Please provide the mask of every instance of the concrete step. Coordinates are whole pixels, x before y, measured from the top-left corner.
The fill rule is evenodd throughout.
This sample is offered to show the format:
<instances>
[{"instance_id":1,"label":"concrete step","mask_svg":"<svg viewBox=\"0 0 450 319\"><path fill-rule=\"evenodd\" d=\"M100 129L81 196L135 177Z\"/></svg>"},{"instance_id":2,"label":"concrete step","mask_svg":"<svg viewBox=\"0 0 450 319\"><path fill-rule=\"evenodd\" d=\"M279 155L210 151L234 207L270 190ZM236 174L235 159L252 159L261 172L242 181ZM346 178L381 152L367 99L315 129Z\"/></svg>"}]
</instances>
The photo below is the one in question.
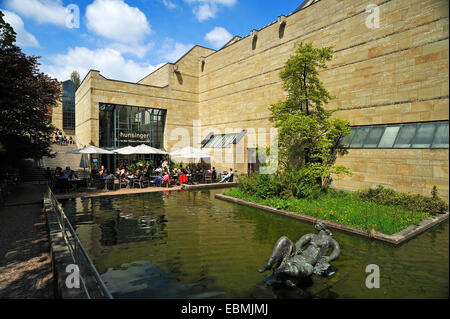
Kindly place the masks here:
<instances>
[{"instance_id":1,"label":"concrete step","mask_svg":"<svg viewBox=\"0 0 450 319\"><path fill-rule=\"evenodd\" d=\"M49 167L53 171L56 167L60 167L63 169L68 166L74 171L78 171L83 170L80 166L82 155L80 154L65 154L68 152L77 149L77 145L73 144L68 145L64 145L52 144L52 153L56 154L55 158L45 157L42 160L44 168Z\"/></svg>"}]
</instances>

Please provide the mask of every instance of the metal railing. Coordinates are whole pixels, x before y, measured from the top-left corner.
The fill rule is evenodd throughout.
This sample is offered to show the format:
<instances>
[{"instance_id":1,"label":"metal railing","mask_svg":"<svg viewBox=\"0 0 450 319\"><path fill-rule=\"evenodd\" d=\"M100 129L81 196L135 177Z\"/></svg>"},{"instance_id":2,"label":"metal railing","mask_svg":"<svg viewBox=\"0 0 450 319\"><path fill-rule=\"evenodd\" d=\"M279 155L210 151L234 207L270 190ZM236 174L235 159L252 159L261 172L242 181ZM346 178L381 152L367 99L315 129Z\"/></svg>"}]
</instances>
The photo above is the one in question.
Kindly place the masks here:
<instances>
[{"instance_id":1,"label":"metal railing","mask_svg":"<svg viewBox=\"0 0 450 319\"><path fill-rule=\"evenodd\" d=\"M92 261L88 255L59 202L57 200L50 187L47 186L48 196L53 212L55 212L65 242L69 250L75 265L77 265L79 269L80 279L80 285L84 293L88 299L101 298L114 299L104 283L96 269Z\"/></svg>"}]
</instances>

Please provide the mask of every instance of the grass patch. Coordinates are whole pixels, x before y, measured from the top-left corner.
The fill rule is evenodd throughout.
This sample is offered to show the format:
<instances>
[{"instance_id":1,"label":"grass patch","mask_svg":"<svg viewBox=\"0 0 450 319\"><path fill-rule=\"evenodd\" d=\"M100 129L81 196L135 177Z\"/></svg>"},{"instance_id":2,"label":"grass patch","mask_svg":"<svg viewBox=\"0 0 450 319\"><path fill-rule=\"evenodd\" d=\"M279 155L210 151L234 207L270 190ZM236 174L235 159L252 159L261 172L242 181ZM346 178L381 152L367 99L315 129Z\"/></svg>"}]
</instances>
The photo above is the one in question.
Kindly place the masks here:
<instances>
[{"instance_id":1,"label":"grass patch","mask_svg":"<svg viewBox=\"0 0 450 319\"><path fill-rule=\"evenodd\" d=\"M399 206L391 206L369 201L360 200L358 193L354 193L343 191L330 190L316 199L309 199L305 198L299 199L292 197L287 198L271 197L265 199L252 195L247 195L238 188L234 188L223 193L225 195L268 206L318 218L347 225L364 230L374 230L389 235L395 234L413 224L417 225L425 218L431 215L426 212L409 210Z\"/></svg>"}]
</instances>

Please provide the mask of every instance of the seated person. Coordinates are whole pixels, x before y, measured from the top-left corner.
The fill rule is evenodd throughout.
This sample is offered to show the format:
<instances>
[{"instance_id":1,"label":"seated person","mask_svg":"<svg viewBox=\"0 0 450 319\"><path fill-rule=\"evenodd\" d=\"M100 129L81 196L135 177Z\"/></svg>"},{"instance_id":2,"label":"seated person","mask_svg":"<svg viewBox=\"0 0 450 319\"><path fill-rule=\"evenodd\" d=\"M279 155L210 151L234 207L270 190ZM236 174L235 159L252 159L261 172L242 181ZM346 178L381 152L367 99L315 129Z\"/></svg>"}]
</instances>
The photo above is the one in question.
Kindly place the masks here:
<instances>
[{"instance_id":1,"label":"seated person","mask_svg":"<svg viewBox=\"0 0 450 319\"><path fill-rule=\"evenodd\" d=\"M68 177L70 175L71 175L72 172L69 166L67 166L63 173Z\"/></svg>"},{"instance_id":2,"label":"seated person","mask_svg":"<svg viewBox=\"0 0 450 319\"><path fill-rule=\"evenodd\" d=\"M127 170L127 178L132 180L133 179L135 178L134 174L129 170Z\"/></svg>"},{"instance_id":3,"label":"seated person","mask_svg":"<svg viewBox=\"0 0 450 319\"><path fill-rule=\"evenodd\" d=\"M222 183L229 180L233 174L232 169L231 167L230 170L227 174L222 176L221 183Z\"/></svg>"},{"instance_id":4,"label":"seated person","mask_svg":"<svg viewBox=\"0 0 450 319\"><path fill-rule=\"evenodd\" d=\"M115 175L111 173L104 174L105 177L103 177L107 180L115 180L116 178L116 176Z\"/></svg>"},{"instance_id":5,"label":"seated person","mask_svg":"<svg viewBox=\"0 0 450 319\"><path fill-rule=\"evenodd\" d=\"M170 176L167 171L166 171L162 179L162 181L168 182L167 183L167 188L170 184Z\"/></svg>"},{"instance_id":6,"label":"seated person","mask_svg":"<svg viewBox=\"0 0 450 319\"><path fill-rule=\"evenodd\" d=\"M179 171L178 176L177 174L178 178L178 184L180 185L188 183L189 181L187 174L182 171Z\"/></svg>"},{"instance_id":7,"label":"seated person","mask_svg":"<svg viewBox=\"0 0 450 319\"><path fill-rule=\"evenodd\" d=\"M127 185L127 187L129 186L130 182L130 180L128 178L128 171L124 169L123 168L124 173L120 175L121 181L123 183Z\"/></svg>"},{"instance_id":8,"label":"seated person","mask_svg":"<svg viewBox=\"0 0 450 319\"><path fill-rule=\"evenodd\" d=\"M78 177L76 173L72 170L71 171L71 172L69 176L67 177L71 180L76 179L78 179Z\"/></svg>"},{"instance_id":9,"label":"seated person","mask_svg":"<svg viewBox=\"0 0 450 319\"><path fill-rule=\"evenodd\" d=\"M61 172L62 172L62 168L60 167L56 167L54 174L54 177L59 177Z\"/></svg>"},{"instance_id":10,"label":"seated person","mask_svg":"<svg viewBox=\"0 0 450 319\"><path fill-rule=\"evenodd\" d=\"M68 179L68 175L64 174L64 172L60 172L59 174L61 175L57 176L57 178L62 180L66 180Z\"/></svg>"},{"instance_id":11,"label":"seated person","mask_svg":"<svg viewBox=\"0 0 450 319\"><path fill-rule=\"evenodd\" d=\"M157 176L156 178L151 181L156 185L154 186L160 187L163 179L162 178L161 176Z\"/></svg>"},{"instance_id":12,"label":"seated person","mask_svg":"<svg viewBox=\"0 0 450 319\"><path fill-rule=\"evenodd\" d=\"M135 173L134 176L134 178L139 180L143 175L143 174L142 170L138 168Z\"/></svg>"}]
</instances>

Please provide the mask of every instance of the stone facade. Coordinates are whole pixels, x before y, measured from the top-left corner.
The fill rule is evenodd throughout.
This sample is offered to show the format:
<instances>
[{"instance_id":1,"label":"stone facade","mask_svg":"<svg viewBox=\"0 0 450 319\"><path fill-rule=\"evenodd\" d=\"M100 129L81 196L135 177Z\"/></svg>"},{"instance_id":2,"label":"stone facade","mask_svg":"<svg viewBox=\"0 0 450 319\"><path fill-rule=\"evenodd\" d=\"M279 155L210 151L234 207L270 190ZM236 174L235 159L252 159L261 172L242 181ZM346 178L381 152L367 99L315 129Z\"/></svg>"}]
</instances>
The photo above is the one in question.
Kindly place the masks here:
<instances>
[{"instance_id":1,"label":"stone facade","mask_svg":"<svg viewBox=\"0 0 450 319\"><path fill-rule=\"evenodd\" d=\"M174 64L168 63L135 84L106 79L97 71L90 70L76 94L76 133L79 144L99 145L99 102L167 109L164 146L168 152L187 145L199 147L201 140L211 132L222 133L239 132L246 128L248 132L242 141L225 152L233 153L235 157L222 163L212 162L219 170L232 167L243 173L247 170L246 148L262 145L260 129L266 129L265 143L269 145L270 114L268 106L284 98L279 73L286 61L300 42L310 42L316 47L333 46L335 54L327 69L319 73L326 88L337 98L329 103L328 108L341 108L335 115L348 120L354 125L419 122L449 119L448 65L449 57L449 37L448 0L367 0L363 1L341 0L320 0L286 17L284 26L277 21L245 37L235 39L218 51L196 46ZM351 149L349 154L339 159L337 163L347 165L354 173L353 177L334 182L334 187L355 190L380 184L398 189L428 195L433 185L437 185L441 196L448 200L448 149ZM369 14L365 9L370 4L377 4L380 10L379 28L370 29L365 25ZM180 136L187 132L190 140L181 140ZM244 157L242 163L235 163L238 156Z\"/></svg>"},{"instance_id":2,"label":"stone facade","mask_svg":"<svg viewBox=\"0 0 450 319\"><path fill-rule=\"evenodd\" d=\"M62 131L63 123L63 110L62 103L61 101L57 101L56 105L52 107L51 108L51 124L56 128ZM61 92L62 90L62 84L61 86Z\"/></svg>"}]
</instances>

